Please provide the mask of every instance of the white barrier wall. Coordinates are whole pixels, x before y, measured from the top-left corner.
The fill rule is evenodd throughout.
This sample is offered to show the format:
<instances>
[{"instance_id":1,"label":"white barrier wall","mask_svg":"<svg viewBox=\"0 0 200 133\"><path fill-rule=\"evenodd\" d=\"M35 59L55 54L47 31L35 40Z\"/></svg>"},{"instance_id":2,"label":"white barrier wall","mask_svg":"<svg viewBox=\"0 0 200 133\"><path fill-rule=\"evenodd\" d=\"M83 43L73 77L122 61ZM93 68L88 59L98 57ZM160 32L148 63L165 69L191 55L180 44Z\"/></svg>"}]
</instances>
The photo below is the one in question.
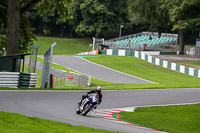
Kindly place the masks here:
<instances>
[{"instance_id":1,"label":"white barrier wall","mask_svg":"<svg viewBox=\"0 0 200 133\"><path fill-rule=\"evenodd\" d=\"M126 50L118 50L118 56L125 56L125 54Z\"/></svg>"},{"instance_id":2,"label":"white barrier wall","mask_svg":"<svg viewBox=\"0 0 200 133\"><path fill-rule=\"evenodd\" d=\"M166 68L168 67L168 61L165 61L164 59L163 63L163 67Z\"/></svg>"},{"instance_id":3,"label":"white barrier wall","mask_svg":"<svg viewBox=\"0 0 200 133\"><path fill-rule=\"evenodd\" d=\"M160 51L141 51L141 53L143 53L147 55L160 55Z\"/></svg>"},{"instance_id":4,"label":"white barrier wall","mask_svg":"<svg viewBox=\"0 0 200 133\"><path fill-rule=\"evenodd\" d=\"M112 54L113 50L111 49L107 49L107 55L113 55L113 52Z\"/></svg>"},{"instance_id":5,"label":"white barrier wall","mask_svg":"<svg viewBox=\"0 0 200 133\"><path fill-rule=\"evenodd\" d=\"M141 53L141 59L144 60L145 60L145 54L143 53Z\"/></svg>"},{"instance_id":6,"label":"white barrier wall","mask_svg":"<svg viewBox=\"0 0 200 133\"><path fill-rule=\"evenodd\" d=\"M152 56L148 56L148 62L151 63L152 63Z\"/></svg>"},{"instance_id":7,"label":"white barrier wall","mask_svg":"<svg viewBox=\"0 0 200 133\"><path fill-rule=\"evenodd\" d=\"M155 65L158 65L158 67L160 63L160 59L156 58L155 61Z\"/></svg>"}]
</instances>

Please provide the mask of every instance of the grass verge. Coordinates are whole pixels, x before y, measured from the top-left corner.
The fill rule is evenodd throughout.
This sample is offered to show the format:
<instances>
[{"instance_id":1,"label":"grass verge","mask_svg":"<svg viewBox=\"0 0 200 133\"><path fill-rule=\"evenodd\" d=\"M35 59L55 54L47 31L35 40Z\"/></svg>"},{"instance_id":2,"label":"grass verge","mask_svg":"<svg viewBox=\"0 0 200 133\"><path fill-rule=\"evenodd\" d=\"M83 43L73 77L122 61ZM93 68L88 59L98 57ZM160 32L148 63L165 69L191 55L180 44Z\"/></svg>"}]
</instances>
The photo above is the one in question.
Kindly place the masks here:
<instances>
[{"instance_id":1,"label":"grass verge","mask_svg":"<svg viewBox=\"0 0 200 133\"><path fill-rule=\"evenodd\" d=\"M117 86L109 87L109 89L144 89L149 88L147 89L156 88L185 88L196 87L200 87L200 78L195 77L180 73L173 71L169 69L163 68L152 64L137 58L133 57L127 57L113 56L101 55L97 58L89 58L85 57L86 59L91 61L108 67L125 73L139 77L148 80L158 83L159 84L121 84Z\"/></svg>"},{"instance_id":2,"label":"grass verge","mask_svg":"<svg viewBox=\"0 0 200 133\"><path fill-rule=\"evenodd\" d=\"M177 62L178 64L190 67L197 69L200 69L200 62L198 61L189 61L185 62Z\"/></svg>"},{"instance_id":3,"label":"grass verge","mask_svg":"<svg viewBox=\"0 0 200 133\"><path fill-rule=\"evenodd\" d=\"M200 131L200 120L199 122L200 116L200 104L195 104L197 105L188 105L174 106L158 107L138 108L133 112L123 112L119 114L119 119L135 124L146 127L169 132L174 133L199 133ZM113 114L114 117L116 117L116 114Z\"/></svg>"},{"instance_id":4,"label":"grass verge","mask_svg":"<svg viewBox=\"0 0 200 133\"><path fill-rule=\"evenodd\" d=\"M0 132L3 133L79 133L77 132L86 133L114 133L114 132L103 130L96 129L84 127L82 126L73 126L69 124L42 119L34 117L29 117L22 115L11 113L4 112L0 111Z\"/></svg>"},{"instance_id":5,"label":"grass verge","mask_svg":"<svg viewBox=\"0 0 200 133\"><path fill-rule=\"evenodd\" d=\"M91 38L70 38L72 39L66 38L68 39L64 38L47 37L39 37L38 35L37 40L35 43L40 44L42 44L38 51L39 56L40 55L44 55L44 54L48 48L49 49L51 45L55 42L58 44L54 47L54 55L71 55L79 53L85 51L89 51L90 49L89 44L93 43Z\"/></svg>"}]
</instances>

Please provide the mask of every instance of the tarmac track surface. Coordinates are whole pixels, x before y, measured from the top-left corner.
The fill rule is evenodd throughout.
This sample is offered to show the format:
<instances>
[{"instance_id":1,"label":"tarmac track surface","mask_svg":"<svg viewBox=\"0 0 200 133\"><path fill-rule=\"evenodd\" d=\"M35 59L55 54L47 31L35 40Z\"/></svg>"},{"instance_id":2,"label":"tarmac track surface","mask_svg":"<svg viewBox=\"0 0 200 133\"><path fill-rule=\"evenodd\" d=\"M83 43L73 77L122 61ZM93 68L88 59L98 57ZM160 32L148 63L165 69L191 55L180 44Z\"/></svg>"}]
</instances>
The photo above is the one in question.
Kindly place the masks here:
<instances>
[{"instance_id":1,"label":"tarmac track surface","mask_svg":"<svg viewBox=\"0 0 200 133\"><path fill-rule=\"evenodd\" d=\"M149 84L156 83L130 75L114 70L91 62L79 57L73 56L58 55L54 55L53 58L53 62L54 62L60 65L85 74L96 78L101 80L116 83L124 83L141 84L139 83ZM94 57L91 57L91 58L95 58ZM96 58L98 58L99 57L95 57Z\"/></svg>"},{"instance_id":2,"label":"tarmac track surface","mask_svg":"<svg viewBox=\"0 0 200 133\"><path fill-rule=\"evenodd\" d=\"M154 131L152 131L127 125L125 125L109 121L101 117L95 116L91 113L86 116L77 115L75 112L77 105L77 103L82 94L87 93L84 91L0 91L0 110L22 114L29 116L36 117L68 123L74 125L84 126L94 128L133 133L149 133ZM200 102L200 88L190 88L186 89L174 89L136 90L111 91L103 91L103 99L102 104L97 109L105 109L125 107L145 106L152 105L178 104Z\"/></svg>"}]
</instances>

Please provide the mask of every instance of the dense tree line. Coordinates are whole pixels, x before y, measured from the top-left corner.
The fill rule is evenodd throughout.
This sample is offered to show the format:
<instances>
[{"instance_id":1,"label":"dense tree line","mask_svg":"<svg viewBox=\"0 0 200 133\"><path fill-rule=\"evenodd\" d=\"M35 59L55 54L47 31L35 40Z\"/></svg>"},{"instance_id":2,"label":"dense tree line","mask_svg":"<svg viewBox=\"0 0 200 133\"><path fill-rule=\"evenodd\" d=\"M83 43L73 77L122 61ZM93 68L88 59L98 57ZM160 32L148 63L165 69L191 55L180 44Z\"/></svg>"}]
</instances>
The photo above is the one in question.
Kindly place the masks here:
<instances>
[{"instance_id":1,"label":"dense tree line","mask_svg":"<svg viewBox=\"0 0 200 133\"><path fill-rule=\"evenodd\" d=\"M138 15L143 22L151 24L150 28L153 29L153 28L158 29L159 27L163 27L170 30L171 31L178 31L179 34L180 54L183 54L184 50L184 33L187 32L200 32L200 0L151 0L145 1L147 0L131 0L130 11L131 12Z\"/></svg>"},{"instance_id":2,"label":"dense tree line","mask_svg":"<svg viewBox=\"0 0 200 133\"><path fill-rule=\"evenodd\" d=\"M144 31L169 32L179 33L180 53L183 54L184 49L184 34L189 33L194 33L196 36L200 30L200 0L127 0L57 0L5 0L0 2L0 55L4 54L6 48L6 54L14 54L27 52L32 44L36 34L56 36L78 36L83 37L87 36L96 37L118 37L120 25L124 25L123 31L123 35Z\"/></svg>"}]
</instances>

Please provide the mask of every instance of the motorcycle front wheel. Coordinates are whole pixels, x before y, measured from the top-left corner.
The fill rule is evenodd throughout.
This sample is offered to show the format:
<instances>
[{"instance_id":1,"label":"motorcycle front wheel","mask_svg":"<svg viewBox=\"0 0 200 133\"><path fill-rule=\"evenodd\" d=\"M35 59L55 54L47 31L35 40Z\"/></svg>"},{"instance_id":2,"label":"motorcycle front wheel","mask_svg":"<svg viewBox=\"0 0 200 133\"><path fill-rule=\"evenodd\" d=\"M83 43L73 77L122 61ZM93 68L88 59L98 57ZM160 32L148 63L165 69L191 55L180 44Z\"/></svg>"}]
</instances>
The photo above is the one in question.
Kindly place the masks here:
<instances>
[{"instance_id":1,"label":"motorcycle front wheel","mask_svg":"<svg viewBox=\"0 0 200 133\"><path fill-rule=\"evenodd\" d=\"M79 114L81 113L80 109L80 105L76 110L76 113Z\"/></svg>"},{"instance_id":2,"label":"motorcycle front wheel","mask_svg":"<svg viewBox=\"0 0 200 133\"><path fill-rule=\"evenodd\" d=\"M89 112L92 107L92 105L88 103L88 106L87 103L83 110L81 114L82 115L84 116Z\"/></svg>"}]
</instances>

